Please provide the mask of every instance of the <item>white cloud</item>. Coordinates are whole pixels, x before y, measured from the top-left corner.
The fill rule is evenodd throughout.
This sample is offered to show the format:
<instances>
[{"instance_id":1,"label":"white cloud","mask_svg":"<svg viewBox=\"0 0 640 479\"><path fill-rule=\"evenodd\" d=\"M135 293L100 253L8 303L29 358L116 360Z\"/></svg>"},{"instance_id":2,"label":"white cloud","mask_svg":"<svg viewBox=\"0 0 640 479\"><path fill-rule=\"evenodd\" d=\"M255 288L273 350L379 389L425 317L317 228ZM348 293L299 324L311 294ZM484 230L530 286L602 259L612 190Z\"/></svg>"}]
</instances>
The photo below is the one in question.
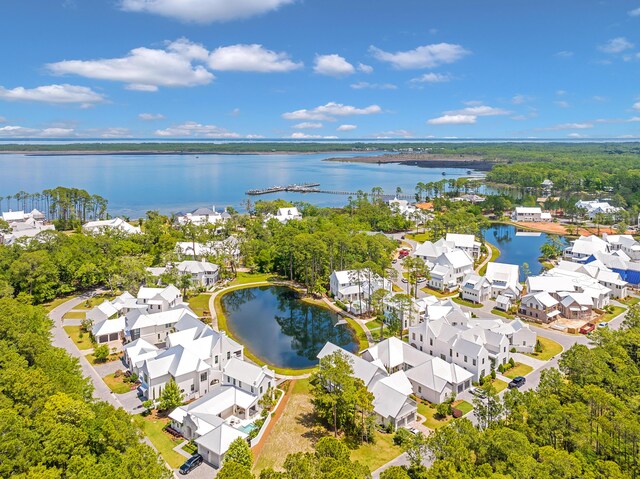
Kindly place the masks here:
<instances>
[{"instance_id":1,"label":"white cloud","mask_svg":"<svg viewBox=\"0 0 640 479\"><path fill-rule=\"evenodd\" d=\"M116 127L112 128L101 128L81 130L77 130L73 127L62 124L53 126L46 128L35 128L10 125L0 128L0 137L11 138L123 138L132 136L127 128Z\"/></svg>"},{"instance_id":2,"label":"white cloud","mask_svg":"<svg viewBox=\"0 0 640 479\"><path fill-rule=\"evenodd\" d=\"M263 73L286 72L304 67L302 62L298 63L292 61L286 52L276 52L266 49L262 45L256 44L238 44L219 48L211 52L208 62L209 67L214 70L225 71L262 72Z\"/></svg>"},{"instance_id":3,"label":"white cloud","mask_svg":"<svg viewBox=\"0 0 640 479\"><path fill-rule=\"evenodd\" d=\"M358 70L359 71L366 74L370 74L373 73L374 69L372 66L366 64L360 63L359 63L357 68Z\"/></svg>"},{"instance_id":4,"label":"white cloud","mask_svg":"<svg viewBox=\"0 0 640 479\"><path fill-rule=\"evenodd\" d=\"M357 125L347 124L342 124L344 125L340 125L337 129L337 131L343 132L352 131L356 129L357 129Z\"/></svg>"},{"instance_id":5,"label":"white cloud","mask_svg":"<svg viewBox=\"0 0 640 479\"><path fill-rule=\"evenodd\" d=\"M235 108L229 112L229 116L236 117L240 116L241 112L240 108Z\"/></svg>"},{"instance_id":6,"label":"white cloud","mask_svg":"<svg viewBox=\"0 0 640 479\"><path fill-rule=\"evenodd\" d=\"M0 116L0 123L6 123L9 121L4 117Z\"/></svg>"},{"instance_id":7,"label":"white cloud","mask_svg":"<svg viewBox=\"0 0 640 479\"><path fill-rule=\"evenodd\" d=\"M155 135L163 137L195 137L218 138L240 138L240 135L223 128L212 125L205 125L195 122L185 122L185 123L160 130L156 130Z\"/></svg>"},{"instance_id":8,"label":"white cloud","mask_svg":"<svg viewBox=\"0 0 640 479\"><path fill-rule=\"evenodd\" d=\"M565 50L564 50L556 53L555 56L561 58L571 58L574 54L574 52Z\"/></svg>"},{"instance_id":9,"label":"white cloud","mask_svg":"<svg viewBox=\"0 0 640 479\"><path fill-rule=\"evenodd\" d=\"M568 93L564 90L558 90L554 93L558 96L563 96L567 94Z\"/></svg>"},{"instance_id":10,"label":"white cloud","mask_svg":"<svg viewBox=\"0 0 640 479\"><path fill-rule=\"evenodd\" d=\"M566 136L568 137L571 138L588 138L588 135L584 135L579 133L575 133L570 133Z\"/></svg>"},{"instance_id":11,"label":"white cloud","mask_svg":"<svg viewBox=\"0 0 640 479\"><path fill-rule=\"evenodd\" d=\"M398 130L393 130L381 132L373 136L378 139L397 138L410 138L414 137L414 133L407 130L401 129L396 129Z\"/></svg>"},{"instance_id":12,"label":"white cloud","mask_svg":"<svg viewBox=\"0 0 640 479\"><path fill-rule=\"evenodd\" d=\"M628 14L633 17L639 17L640 15L640 7L634 9L629 11Z\"/></svg>"},{"instance_id":13,"label":"white cloud","mask_svg":"<svg viewBox=\"0 0 640 479\"><path fill-rule=\"evenodd\" d=\"M414 78L409 81L412 83L443 83L451 81L451 75L445 74L430 72L431 73L426 73L420 76L421 77Z\"/></svg>"},{"instance_id":14,"label":"white cloud","mask_svg":"<svg viewBox=\"0 0 640 479\"><path fill-rule=\"evenodd\" d=\"M587 129L593 128L593 123L583 122L585 123L566 123L555 125L551 127L546 128L543 130L557 131L564 130Z\"/></svg>"},{"instance_id":15,"label":"white cloud","mask_svg":"<svg viewBox=\"0 0 640 479\"><path fill-rule=\"evenodd\" d=\"M503 109L480 104L478 106L475 101L471 103L475 106L469 106L463 109L447 111L444 112L445 115L460 115L483 116L498 116L511 114L511 112Z\"/></svg>"},{"instance_id":16,"label":"white cloud","mask_svg":"<svg viewBox=\"0 0 640 479\"><path fill-rule=\"evenodd\" d=\"M186 22L203 23L221 22L250 17L268 12L293 2L292 0L172 0L121 0L121 8L126 11L150 13L173 18Z\"/></svg>"},{"instance_id":17,"label":"white cloud","mask_svg":"<svg viewBox=\"0 0 640 479\"><path fill-rule=\"evenodd\" d=\"M216 77L203 66L193 64L199 58L194 58L199 49L197 45L191 44L185 38L169 44L166 50L152 49L142 47L131 50L128 55L120 58L104 59L83 61L79 60L69 60L48 64L47 69L57 75L72 74L88 78L122 82L126 83L128 89L143 91L155 91L160 87L187 87L208 84Z\"/></svg>"},{"instance_id":18,"label":"white cloud","mask_svg":"<svg viewBox=\"0 0 640 479\"><path fill-rule=\"evenodd\" d=\"M138 115L138 119L145 121L151 121L164 120L165 116L161 114L143 113L142 113Z\"/></svg>"},{"instance_id":19,"label":"white cloud","mask_svg":"<svg viewBox=\"0 0 640 479\"><path fill-rule=\"evenodd\" d=\"M323 128L323 124L319 122L303 122L292 126L294 127L292 128L299 129L318 129Z\"/></svg>"},{"instance_id":20,"label":"white cloud","mask_svg":"<svg viewBox=\"0 0 640 479\"><path fill-rule=\"evenodd\" d=\"M519 94L517 95L516 95L511 99L511 103L515 105L520 105L525 103L530 100L529 97Z\"/></svg>"},{"instance_id":21,"label":"white cloud","mask_svg":"<svg viewBox=\"0 0 640 479\"><path fill-rule=\"evenodd\" d=\"M460 45L447 43L434 44L421 46L409 51L387 52L373 46L369 48L370 53L378 60L389 63L396 69L411 69L434 68L443 64L447 64L454 63L470 53Z\"/></svg>"},{"instance_id":22,"label":"white cloud","mask_svg":"<svg viewBox=\"0 0 640 479\"><path fill-rule=\"evenodd\" d=\"M396 85L389 83L382 83L384 84L376 83L362 82L358 82L350 85L351 88L356 90L365 89L391 90L397 89Z\"/></svg>"},{"instance_id":23,"label":"white cloud","mask_svg":"<svg viewBox=\"0 0 640 479\"><path fill-rule=\"evenodd\" d=\"M110 127L112 128L91 129L87 130L81 135L84 136L106 138L124 138L133 136L128 128L116 127Z\"/></svg>"},{"instance_id":24,"label":"white cloud","mask_svg":"<svg viewBox=\"0 0 640 479\"><path fill-rule=\"evenodd\" d=\"M638 102L637 102L631 107L636 110L640 110L640 101Z\"/></svg>"},{"instance_id":25,"label":"white cloud","mask_svg":"<svg viewBox=\"0 0 640 479\"><path fill-rule=\"evenodd\" d=\"M315 60L314 71L315 73L328 76L339 77L347 76L353 74L356 70L354 66L341 56L336 54L329 54L327 55L316 55Z\"/></svg>"},{"instance_id":26,"label":"white cloud","mask_svg":"<svg viewBox=\"0 0 640 479\"><path fill-rule=\"evenodd\" d=\"M598 49L603 52L611 54L620 53L626 50L634 48L634 44L629 41L624 37L618 37L610 40L604 44L599 46Z\"/></svg>"},{"instance_id":27,"label":"white cloud","mask_svg":"<svg viewBox=\"0 0 640 479\"><path fill-rule=\"evenodd\" d=\"M11 101L28 101L49 103L56 104L79 104L85 107L104 102L106 98L102 95L87 87L77 86L66 84L54 84L52 85L42 86L30 89L19 87L8 89L0 86L0 99Z\"/></svg>"},{"instance_id":28,"label":"white cloud","mask_svg":"<svg viewBox=\"0 0 640 479\"><path fill-rule=\"evenodd\" d=\"M443 114L445 115L436 118L430 119L426 122L429 124L436 125L466 125L475 124L478 117L474 115L460 114Z\"/></svg>"},{"instance_id":29,"label":"white cloud","mask_svg":"<svg viewBox=\"0 0 640 479\"><path fill-rule=\"evenodd\" d=\"M559 107L562 108L569 108L570 106L569 102L562 100L561 100L553 102Z\"/></svg>"},{"instance_id":30,"label":"white cloud","mask_svg":"<svg viewBox=\"0 0 640 479\"><path fill-rule=\"evenodd\" d=\"M360 115L367 115L380 113L383 110L377 105L371 105L364 108L359 108L334 102L330 102L324 105L309 110L303 109L285 113L281 116L285 119L290 120L335 121L334 117L338 117Z\"/></svg>"},{"instance_id":31,"label":"white cloud","mask_svg":"<svg viewBox=\"0 0 640 479\"><path fill-rule=\"evenodd\" d=\"M338 137L334 136L312 135L301 132L294 132L290 137L290 138L295 139L335 139Z\"/></svg>"}]
</instances>

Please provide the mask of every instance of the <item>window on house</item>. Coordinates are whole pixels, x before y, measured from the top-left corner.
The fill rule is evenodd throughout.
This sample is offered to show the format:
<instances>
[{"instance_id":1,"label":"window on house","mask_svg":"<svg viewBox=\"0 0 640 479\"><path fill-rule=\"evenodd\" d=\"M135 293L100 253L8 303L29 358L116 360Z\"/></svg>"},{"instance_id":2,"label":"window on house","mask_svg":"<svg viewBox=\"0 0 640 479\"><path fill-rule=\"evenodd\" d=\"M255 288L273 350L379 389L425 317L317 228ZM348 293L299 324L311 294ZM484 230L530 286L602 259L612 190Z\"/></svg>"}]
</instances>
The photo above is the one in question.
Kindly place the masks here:
<instances>
[{"instance_id":1,"label":"window on house","mask_svg":"<svg viewBox=\"0 0 640 479\"><path fill-rule=\"evenodd\" d=\"M205 373L201 373L200 377L200 381L202 382L206 382L207 380L207 372L203 372Z\"/></svg>"},{"instance_id":2,"label":"window on house","mask_svg":"<svg viewBox=\"0 0 640 479\"><path fill-rule=\"evenodd\" d=\"M465 354L464 359L465 364L467 361L467 357Z\"/></svg>"},{"instance_id":3,"label":"window on house","mask_svg":"<svg viewBox=\"0 0 640 479\"><path fill-rule=\"evenodd\" d=\"M421 343L423 340L423 336L421 333L420 338Z\"/></svg>"},{"instance_id":4,"label":"window on house","mask_svg":"<svg viewBox=\"0 0 640 479\"><path fill-rule=\"evenodd\" d=\"M195 390L195 385L192 383L190 388L191 392L194 392Z\"/></svg>"},{"instance_id":5,"label":"window on house","mask_svg":"<svg viewBox=\"0 0 640 479\"><path fill-rule=\"evenodd\" d=\"M416 337L415 333L412 333L412 339L415 340L416 338Z\"/></svg>"},{"instance_id":6,"label":"window on house","mask_svg":"<svg viewBox=\"0 0 640 479\"><path fill-rule=\"evenodd\" d=\"M433 338L430 338L430 346L433 346Z\"/></svg>"},{"instance_id":7,"label":"window on house","mask_svg":"<svg viewBox=\"0 0 640 479\"><path fill-rule=\"evenodd\" d=\"M422 392L421 387L422 386L418 386L418 392L421 393Z\"/></svg>"},{"instance_id":8,"label":"window on house","mask_svg":"<svg viewBox=\"0 0 640 479\"><path fill-rule=\"evenodd\" d=\"M215 357L215 364L218 364L219 362L219 357L217 354Z\"/></svg>"},{"instance_id":9,"label":"window on house","mask_svg":"<svg viewBox=\"0 0 640 479\"><path fill-rule=\"evenodd\" d=\"M229 360L231 356L231 352L227 352L227 359Z\"/></svg>"},{"instance_id":10,"label":"window on house","mask_svg":"<svg viewBox=\"0 0 640 479\"><path fill-rule=\"evenodd\" d=\"M472 362L473 366L476 366L476 359L473 359Z\"/></svg>"},{"instance_id":11,"label":"window on house","mask_svg":"<svg viewBox=\"0 0 640 479\"><path fill-rule=\"evenodd\" d=\"M259 390L261 395L262 393L263 395L263 387L261 386Z\"/></svg>"},{"instance_id":12,"label":"window on house","mask_svg":"<svg viewBox=\"0 0 640 479\"><path fill-rule=\"evenodd\" d=\"M449 356L452 357L452 349L450 349L449 352Z\"/></svg>"}]
</instances>

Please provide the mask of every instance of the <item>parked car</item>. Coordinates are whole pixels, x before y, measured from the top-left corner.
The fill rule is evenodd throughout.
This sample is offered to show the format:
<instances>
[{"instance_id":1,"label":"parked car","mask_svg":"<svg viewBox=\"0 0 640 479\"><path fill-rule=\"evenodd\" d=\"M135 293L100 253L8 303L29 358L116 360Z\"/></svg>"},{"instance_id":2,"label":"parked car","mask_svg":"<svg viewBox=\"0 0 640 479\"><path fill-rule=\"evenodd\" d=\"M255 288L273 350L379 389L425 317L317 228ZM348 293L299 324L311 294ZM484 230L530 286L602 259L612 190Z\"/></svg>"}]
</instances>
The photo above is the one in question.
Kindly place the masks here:
<instances>
[{"instance_id":1,"label":"parked car","mask_svg":"<svg viewBox=\"0 0 640 479\"><path fill-rule=\"evenodd\" d=\"M470 391L472 395L473 395L480 398L485 398L486 396L486 395L485 391L480 388L476 387Z\"/></svg>"},{"instance_id":2,"label":"parked car","mask_svg":"<svg viewBox=\"0 0 640 479\"><path fill-rule=\"evenodd\" d=\"M608 322L601 322L599 323L598 324L598 328L604 329L602 328L608 328L609 326Z\"/></svg>"},{"instance_id":3,"label":"parked car","mask_svg":"<svg viewBox=\"0 0 640 479\"><path fill-rule=\"evenodd\" d=\"M410 427L406 429L408 430L408 431L415 435L417 435L419 432L416 428L412 427Z\"/></svg>"},{"instance_id":4,"label":"parked car","mask_svg":"<svg viewBox=\"0 0 640 479\"><path fill-rule=\"evenodd\" d=\"M522 376L517 376L508 384L508 388L512 389L515 388L519 388L525 384L526 382L526 378Z\"/></svg>"},{"instance_id":5,"label":"parked car","mask_svg":"<svg viewBox=\"0 0 640 479\"><path fill-rule=\"evenodd\" d=\"M427 281L427 279L423 277L424 278L419 278L418 281L418 283L422 283Z\"/></svg>"},{"instance_id":6,"label":"parked car","mask_svg":"<svg viewBox=\"0 0 640 479\"><path fill-rule=\"evenodd\" d=\"M590 323L583 325L579 330L580 333L583 334L587 334L591 332L595 329L595 325Z\"/></svg>"},{"instance_id":7,"label":"parked car","mask_svg":"<svg viewBox=\"0 0 640 479\"><path fill-rule=\"evenodd\" d=\"M397 259L393 259L392 262L392 264L396 264L397 263Z\"/></svg>"},{"instance_id":8,"label":"parked car","mask_svg":"<svg viewBox=\"0 0 640 479\"><path fill-rule=\"evenodd\" d=\"M406 278L402 278L402 282L404 283L408 283L408 279Z\"/></svg>"},{"instance_id":9,"label":"parked car","mask_svg":"<svg viewBox=\"0 0 640 479\"><path fill-rule=\"evenodd\" d=\"M180 474L185 475L190 472L198 466L202 464L204 458L199 454L194 454L181 465L179 469Z\"/></svg>"}]
</instances>

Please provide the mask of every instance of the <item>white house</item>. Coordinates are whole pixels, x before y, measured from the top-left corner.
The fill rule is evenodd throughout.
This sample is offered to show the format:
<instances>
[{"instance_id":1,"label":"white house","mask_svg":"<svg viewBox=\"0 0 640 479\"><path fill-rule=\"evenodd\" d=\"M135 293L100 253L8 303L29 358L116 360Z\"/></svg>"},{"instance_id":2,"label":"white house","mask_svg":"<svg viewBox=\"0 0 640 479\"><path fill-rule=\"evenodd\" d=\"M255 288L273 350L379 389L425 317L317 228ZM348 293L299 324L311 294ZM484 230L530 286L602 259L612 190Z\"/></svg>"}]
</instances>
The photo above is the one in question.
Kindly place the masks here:
<instances>
[{"instance_id":1,"label":"white house","mask_svg":"<svg viewBox=\"0 0 640 479\"><path fill-rule=\"evenodd\" d=\"M346 303L362 302L367 300L376 290L381 289L388 291L392 291L392 285L390 281L367 269L355 270L333 271L330 277L330 292L336 299Z\"/></svg>"},{"instance_id":2,"label":"white house","mask_svg":"<svg viewBox=\"0 0 640 479\"><path fill-rule=\"evenodd\" d=\"M630 235L607 235L605 232L602 239L608 243L611 252L622 251L628 256L631 261L640 261L640 243Z\"/></svg>"},{"instance_id":3,"label":"white house","mask_svg":"<svg viewBox=\"0 0 640 479\"><path fill-rule=\"evenodd\" d=\"M613 215L623 210L622 208L611 206L608 202L604 201L596 200L581 200L576 203L576 207L585 209L588 217L593 220L597 214Z\"/></svg>"},{"instance_id":4,"label":"white house","mask_svg":"<svg viewBox=\"0 0 640 479\"><path fill-rule=\"evenodd\" d=\"M426 262L434 263L442 254L455 250L453 244L449 243L443 238L442 238L435 242L427 241L418 245L414 250L413 255L424 260Z\"/></svg>"},{"instance_id":5,"label":"white house","mask_svg":"<svg viewBox=\"0 0 640 479\"><path fill-rule=\"evenodd\" d=\"M292 220L297 220L302 219L302 215L296 207L287 207L283 208L279 208L275 216L268 216L268 219L274 218L281 223L285 223Z\"/></svg>"},{"instance_id":6,"label":"white house","mask_svg":"<svg viewBox=\"0 0 640 479\"><path fill-rule=\"evenodd\" d=\"M373 406L378 423L385 425L391 424L395 428L404 427L417 420L417 403L410 398L410 386L403 376L404 372L400 371L391 376L380 361L374 361L370 362L333 344L328 342L318 354L319 359L339 351L347 357L353 369L353 375L362 380L366 387L374 396Z\"/></svg>"},{"instance_id":7,"label":"white house","mask_svg":"<svg viewBox=\"0 0 640 479\"><path fill-rule=\"evenodd\" d=\"M465 276L473 272L473 268L474 264L472 258L464 251L457 249L452 251L444 253L437 258L434 264L430 269L431 279L426 283L432 288L443 291L455 290L462 282Z\"/></svg>"},{"instance_id":8,"label":"white house","mask_svg":"<svg viewBox=\"0 0 640 479\"><path fill-rule=\"evenodd\" d=\"M548 293L543 291L544 292L529 293L522 297L518 313L526 318L540 322L548 323L556 320L561 313L558 307L560 303Z\"/></svg>"},{"instance_id":9,"label":"white house","mask_svg":"<svg viewBox=\"0 0 640 479\"><path fill-rule=\"evenodd\" d=\"M482 303L490 299L491 295L491 283L487 278L474 273L468 273L463 280L460 289L461 298L475 303Z\"/></svg>"},{"instance_id":10,"label":"white house","mask_svg":"<svg viewBox=\"0 0 640 479\"><path fill-rule=\"evenodd\" d=\"M454 249L458 249L463 251L467 253L469 257L476 260L480 258L481 250L481 243L475 239L474 235L465 234L461 234L447 233L445 240L448 243L453 244Z\"/></svg>"},{"instance_id":11,"label":"white house","mask_svg":"<svg viewBox=\"0 0 640 479\"><path fill-rule=\"evenodd\" d=\"M551 214L547 212L543 212L540 207L516 207L512 215L512 219L517 222L544 222L553 220Z\"/></svg>"},{"instance_id":12,"label":"white house","mask_svg":"<svg viewBox=\"0 0 640 479\"><path fill-rule=\"evenodd\" d=\"M112 218L114 219L93 221L87 222L83 227L84 231L89 234L102 234L108 231L114 231L129 235L134 234L141 234L141 228L132 226L121 218Z\"/></svg>"},{"instance_id":13,"label":"white house","mask_svg":"<svg viewBox=\"0 0 640 479\"><path fill-rule=\"evenodd\" d=\"M179 273L190 277L192 285L197 286L208 287L213 285L218 281L219 269L218 265L202 260L200 261L186 260L174 265Z\"/></svg>"},{"instance_id":14,"label":"white house","mask_svg":"<svg viewBox=\"0 0 640 479\"><path fill-rule=\"evenodd\" d=\"M177 220L178 224L183 225L188 224L192 224L200 226L208 224L216 225L224 223L231 216L225 211L222 213L216 211L215 206L211 208L205 207L198 208L189 213L177 215Z\"/></svg>"},{"instance_id":15,"label":"white house","mask_svg":"<svg viewBox=\"0 0 640 479\"><path fill-rule=\"evenodd\" d=\"M51 224L45 224L40 220L35 218L32 213L25 216L26 219L15 220L8 222L9 224L10 231L4 232L0 232L0 244L10 245L14 244L17 240L25 238L27 242L34 238L42 232L47 231L55 231L55 226ZM3 217L13 217L13 212L3 213Z\"/></svg>"},{"instance_id":16,"label":"white house","mask_svg":"<svg viewBox=\"0 0 640 479\"><path fill-rule=\"evenodd\" d=\"M575 262L583 262L598 252L605 253L611 253L611 246L604 240L594 235L589 236L581 236L565 249L563 255L564 258Z\"/></svg>"},{"instance_id":17,"label":"white house","mask_svg":"<svg viewBox=\"0 0 640 479\"><path fill-rule=\"evenodd\" d=\"M502 263L488 262L485 277L491 282L491 297L497 297L501 295L515 299L519 298L522 291L522 286L519 282L519 266L517 265Z\"/></svg>"}]
</instances>

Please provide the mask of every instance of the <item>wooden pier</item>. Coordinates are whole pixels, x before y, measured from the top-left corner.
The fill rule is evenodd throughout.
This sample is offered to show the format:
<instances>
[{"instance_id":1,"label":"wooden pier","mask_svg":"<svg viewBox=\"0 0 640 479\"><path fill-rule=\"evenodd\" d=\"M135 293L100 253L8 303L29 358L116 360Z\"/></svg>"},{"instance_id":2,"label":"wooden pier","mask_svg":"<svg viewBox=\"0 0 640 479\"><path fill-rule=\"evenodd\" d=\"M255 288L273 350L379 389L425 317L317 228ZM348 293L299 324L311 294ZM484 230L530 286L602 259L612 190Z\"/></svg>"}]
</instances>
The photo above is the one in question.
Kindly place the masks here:
<instances>
[{"instance_id":1,"label":"wooden pier","mask_svg":"<svg viewBox=\"0 0 640 479\"><path fill-rule=\"evenodd\" d=\"M296 184L285 186L274 186L262 189L253 189L246 192L246 195L253 196L282 192L311 193L318 193L336 195L351 196L356 197L359 192L353 192L333 190L325 190L318 188L321 185L318 183L306 183L302 184ZM403 194L395 194L391 195L387 194L383 194L382 197L385 200L391 200L395 198L402 200L406 200L411 201L415 200L415 195ZM369 197L375 196L370 193L364 192Z\"/></svg>"}]
</instances>

